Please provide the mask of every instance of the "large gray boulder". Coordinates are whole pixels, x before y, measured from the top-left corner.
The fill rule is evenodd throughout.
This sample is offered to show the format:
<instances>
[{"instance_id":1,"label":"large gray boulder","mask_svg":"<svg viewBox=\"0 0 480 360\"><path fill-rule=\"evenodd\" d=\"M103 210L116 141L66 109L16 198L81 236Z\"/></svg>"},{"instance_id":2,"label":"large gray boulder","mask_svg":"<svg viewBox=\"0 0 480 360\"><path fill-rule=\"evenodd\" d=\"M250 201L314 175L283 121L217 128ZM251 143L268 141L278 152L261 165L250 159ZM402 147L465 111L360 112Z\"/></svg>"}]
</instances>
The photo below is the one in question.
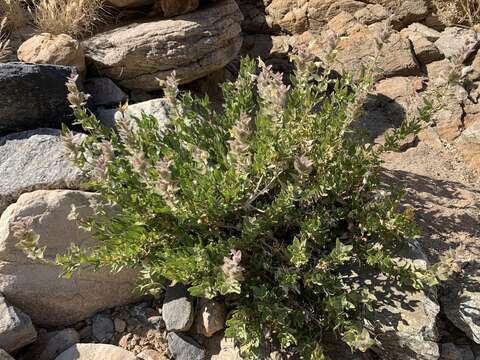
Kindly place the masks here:
<instances>
[{"instance_id":1,"label":"large gray boulder","mask_svg":"<svg viewBox=\"0 0 480 360\"><path fill-rule=\"evenodd\" d=\"M373 348L375 352L379 354L382 359L394 360L437 360L440 356L438 342L440 337L436 325L436 317L440 311L440 307L436 300L436 292L434 288L423 291L415 291L411 289L399 288L397 283L379 277L374 283L374 294L380 302L376 308L370 319L375 337L379 342L381 346ZM428 261L416 242L408 242L397 259L401 264L412 264L417 268L427 269Z\"/></svg>"},{"instance_id":2,"label":"large gray boulder","mask_svg":"<svg viewBox=\"0 0 480 360\"><path fill-rule=\"evenodd\" d=\"M464 332L467 336L476 343L480 345L480 269L478 265L472 265L468 267L463 275L449 283L446 289L446 293L442 296L441 300L445 314L450 321L458 328Z\"/></svg>"},{"instance_id":3,"label":"large gray boulder","mask_svg":"<svg viewBox=\"0 0 480 360\"><path fill-rule=\"evenodd\" d=\"M461 64L478 48L480 41L478 34L474 30L458 27L449 27L443 32L435 43L439 50L443 53L446 58L459 60Z\"/></svg>"},{"instance_id":4,"label":"large gray boulder","mask_svg":"<svg viewBox=\"0 0 480 360\"><path fill-rule=\"evenodd\" d=\"M174 69L181 84L187 83L205 76L223 67L236 57L241 47L241 28L240 23L243 17L235 1L231 0L222 0L209 5L198 11L170 19L164 19L150 22L136 23L116 28L110 31L98 34L84 41L86 56L99 72L115 81L122 87L128 89L139 89L150 91L159 89L159 79L165 79Z\"/></svg>"},{"instance_id":5,"label":"large gray boulder","mask_svg":"<svg viewBox=\"0 0 480 360\"><path fill-rule=\"evenodd\" d=\"M79 189L82 182L82 177L80 173L70 162L65 152L60 130L54 129L38 129L8 135L0 138L0 214L23 193L41 189Z\"/></svg>"},{"instance_id":6,"label":"large gray boulder","mask_svg":"<svg viewBox=\"0 0 480 360\"><path fill-rule=\"evenodd\" d=\"M64 253L72 242L83 248L88 248L97 244L90 234L79 228L77 222L68 220L68 216L71 212L72 206L76 207L80 217L88 217L92 213L90 203L98 199L96 194L87 192L68 190L41 190L22 194L17 201L6 209L0 218L0 290L11 303L26 312L37 325L49 327L70 325L93 315L100 310L136 301L140 297L133 292L136 275L135 271L123 271L119 273L112 273L106 270L95 272L90 269L85 269L74 275L72 279L59 278L60 270L56 265L30 260L17 246L18 240L14 235L14 225L26 221L31 221L30 229L40 236L39 247L46 246L45 259L52 261L58 253Z\"/></svg>"},{"instance_id":7,"label":"large gray boulder","mask_svg":"<svg viewBox=\"0 0 480 360\"><path fill-rule=\"evenodd\" d=\"M65 85L67 79L72 73L76 73L76 69L72 67L49 65L38 65L18 63L6 63L0 65L0 133L12 132L43 127L60 127L62 123L67 123L71 121L71 110L67 101L67 89Z\"/></svg>"},{"instance_id":8,"label":"large gray boulder","mask_svg":"<svg viewBox=\"0 0 480 360\"><path fill-rule=\"evenodd\" d=\"M97 116L103 125L111 128L115 127L116 122L122 119L123 116L128 116L130 119L141 118L142 114L145 114L149 116L154 116L159 122L164 123L168 120L167 109L164 98L160 98L129 105L125 113L123 114L116 109L99 109L97 112Z\"/></svg>"},{"instance_id":9,"label":"large gray boulder","mask_svg":"<svg viewBox=\"0 0 480 360\"><path fill-rule=\"evenodd\" d=\"M0 296L0 348L1 348L8 352L13 352L35 341L37 336L36 331L29 317L24 313L18 309L7 304L3 296Z\"/></svg>"}]
</instances>

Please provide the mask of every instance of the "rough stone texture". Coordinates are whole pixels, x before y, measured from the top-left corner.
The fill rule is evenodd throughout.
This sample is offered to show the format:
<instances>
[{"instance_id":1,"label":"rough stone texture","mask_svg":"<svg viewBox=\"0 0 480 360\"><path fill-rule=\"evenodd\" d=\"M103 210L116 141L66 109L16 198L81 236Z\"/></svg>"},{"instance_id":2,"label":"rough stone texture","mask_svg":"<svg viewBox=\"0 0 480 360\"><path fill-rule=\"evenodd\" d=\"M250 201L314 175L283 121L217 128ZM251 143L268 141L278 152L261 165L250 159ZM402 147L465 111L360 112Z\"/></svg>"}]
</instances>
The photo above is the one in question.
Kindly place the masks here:
<instances>
[{"instance_id":1,"label":"rough stone texture","mask_svg":"<svg viewBox=\"0 0 480 360\"><path fill-rule=\"evenodd\" d=\"M474 30L457 27L451 27L446 29L435 43L439 50L443 53L445 57L450 59L457 58L463 63L478 47L479 43L479 38L477 34Z\"/></svg>"},{"instance_id":2,"label":"rough stone texture","mask_svg":"<svg viewBox=\"0 0 480 360\"><path fill-rule=\"evenodd\" d=\"M475 360L475 357L472 351L468 345L456 345L452 343L445 343L441 345L441 360Z\"/></svg>"},{"instance_id":3,"label":"rough stone texture","mask_svg":"<svg viewBox=\"0 0 480 360\"><path fill-rule=\"evenodd\" d=\"M463 115L463 105L464 99L466 99L468 95L464 89L460 86L455 86L443 90L446 100L445 100L442 108L434 114L433 119L436 125L436 130L440 138L448 142L452 142L461 135L463 125L462 121Z\"/></svg>"},{"instance_id":4,"label":"rough stone texture","mask_svg":"<svg viewBox=\"0 0 480 360\"><path fill-rule=\"evenodd\" d=\"M351 22L349 22L343 26L340 26L340 30L344 30L348 36L341 37L337 44L335 61L333 65L335 69L341 73L345 71L356 74L361 64L365 65L370 64L378 52L376 40L377 36L377 30L381 29L382 25L378 23L371 27L355 25ZM383 69L382 76L386 77L401 76L413 76L420 75L420 68L412 52L410 42L407 38L398 33L393 33L390 37L389 41L384 45L378 59L380 68ZM297 41L301 44L310 45L314 54L324 59L326 54L325 49L326 44L329 40L332 30L338 33L338 18L333 18L329 24L335 28L330 28L319 36L307 32L297 37ZM337 16L344 16L343 13Z\"/></svg>"},{"instance_id":5,"label":"rough stone texture","mask_svg":"<svg viewBox=\"0 0 480 360\"><path fill-rule=\"evenodd\" d=\"M85 58L83 48L79 41L66 34L55 35L47 33L43 33L34 36L23 43L18 49L17 54L19 60L26 63L41 64L47 64L73 66L77 68L80 73L86 71Z\"/></svg>"},{"instance_id":6,"label":"rough stone texture","mask_svg":"<svg viewBox=\"0 0 480 360\"><path fill-rule=\"evenodd\" d=\"M85 81L85 92L91 95L93 100L94 105L99 106L117 106L123 101L127 98L127 94L120 89L113 81L108 78L93 78Z\"/></svg>"},{"instance_id":7,"label":"rough stone texture","mask_svg":"<svg viewBox=\"0 0 480 360\"><path fill-rule=\"evenodd\" d=\"M406 28L409 32L413 32L417 33L428 40L432 42L434 42L440 38L441 34L440 32L427 26L420 23L413 23Z\"/></svg>"},{"instance_id":8,"label":"rough stone texture","mask_svg":"<svg viewBox=\"0 0 480 360\"><path fill-rule=\"evenodd\" d=\"M268 25L274 32L301 33L308 30L308 17L307 17L309 6L310 5L308 0L272 0L265 9L265 13L267 14L266 21ZM329 0L325 2L326 10L327 11L329 6L334 2ZM326 20L322 19L325 24Z\"/></svg>"},{"instance_id":9,"label":"rough stone texture","mask_svg":"<svg viewBox=\"0 0 480 360\"><path fill-rule=\"evenodd\" d=\"M162 316L164 320L167 331L188 331L193 324L194 316L193 301L185 286L181 284L178 284L172 287L167 287L165 294L164 302L162 308Z\"/></svg>"},{"instance_id":10,"label":"rough stone texture","mask_svg":"<svg viewBox=\"0 0 480 360\"><path fill-rule=\"evenodd\" d=\"M38 129L8 135L0 138L0 184L0 214L23 193L41 189L45 190L54 189L79 189L82 181L81 173L70 163L65 152L60 130L54 129Z\"/></svg>"},{"instance_id":11,"label":"rough stone texture","mask_svg":"<svg viewBox=\"0 0 480 360\"><path fill-rule=\"evenodd\" d=\"M129 105L127 110L126 115L133 119L141 117L143 112L147 115L153 116L157 118L160 122L166 122L167 120L166 108L164 99L155 99L131 105ZM103 110L99 110L97 115L100 120L105 126L110 127L114 127L117 120L121 119L122 113L114 109L105 109Z\"/></svg>"},{"instance_id":12,"label":"rough stone texture","mask_svg":"<svg viewBox=\"0 0 480 360\"><path fill-rule=\"evenodd\" d=\"M468 337L476 343L480 345L480 271L478 265L471 265L465 270L465 275L457 279L453 279L448 285L446 294L441 299L444 311L448 319Z\"/></svg>"},{"instance_id":13,"label":"rough stone texture","mask_svg":"<svg viewBox=\"0 0 480 360\"><path fill-rule=\"evenodd\" d=\"M50 127L59 128L62 122L67 123L71 122L71 110L67 102L67 90L65 86L67 78L77 70L71 67L48 65L31 65L19 63L0 64L0 133L12 132L43 127Z\"/></svg>"},{"instance_id":14,"label":"rough stone texture","mask_svg":"<svg viewBox=\"0 0 480 360\"><path fill-rule=\"evenodd\" d=\"M433 42L439 38L434 35L436 31L432 29L431 33L425 29L424 25L419 24L415 23L406 28L401 31L401 34L408 38L411 41L415 55L421 64L425 65L430 63L436 61L443 59L444 55L440 51Z\"/></svg>"},{"instance_id":15,"label":"rough stone texture","mask_svg":"<svg viewBox=\"0 0 480 360\"><path fill-rule=\"evenodd\" d=\"M157 7L161 8L162 12L165 17L171 17L191 12L197 9L199 5L199 0L185 0L181 1L175 0L156 0Z\"/></svg>"},{"instance_id":16,"label":"rough stone texture","mask_svg":"<svg viewBox=\"0 0 480 360\"><path fill-rule=\"evenodd\" d=\"M242 15L234 0L224 0L212 4L196 12L171 19L151 22L130 24L107 32L96 35L84 42L87 58L91 60L100 73L110 78L126 89L141 89L149 91L159 89L158 79L164 79L175 69L179 83L187 83L205 76L214 71L222 68L236 57L241 47L241 30L240 23L242 19Z\"/></svg>"},{"instance_id":17,"label":"rough stone texture","mask_svg":"<svg viewBox=\"0 0 480 360\"><path fill-rule=\"evenodd\" d=\"M77 331L71 328L67 328L59 331L52 331L40 336L36 342L32 346L28 348L29 359L42 360L53 360L60 354L72 346L80 342L80 337Z\"/></svg>"},{"instance_id":18,"label":"rough stone texture","mask_svg":"<svg viewBox=\"0 0 480 360\"><path fill-rule=\"evenodd\" d=\"M376 337L382 346L374 349L382 358L405 360L437 360L439 356L439 348L437 343L439 339L438 331L436 327L436 316L440 312L440 308L435 299L435 293L413 292L404 292L389 285L381 285L377 288L377 296L382 303L378 310L373 314L372 323L375 328ZM426 257L421 251L417 244L413 243L405 253L404 261L411 263L420 268L426 268L427 264Z\"/></svg>"},{"instance_id":19,"label":"rough stone texture","mask_svg":"<svg viewBox=\"0 0 480 360\"><path fill-rule=\"evenodd\" d=\"M361 24L368 25L385 20L390 16L389 12L382 5L378 4L369 4L365 7L355 12L354 16Z\"/></svg>"},{"instance_id":20,"label":"rough stone texture","mask_svg":"<svg viewBox=\"0 0 480 360\"><path fill-rule=\"evenodd\" d=\"M458 149L467 163L473 168L478 171L480 171L480 118L477 117L473 119L465 118L464 122L467 126L465 130L462 133L460 137L456 140L455 144Z\"/></svg>"},{"instance_id":21,"label":"rough stone texture","mask_svg":"<svg viewBox=\"0 0 480 360\"><path fill-rule=\"evenodd\" d=\"M114 323L109 317L104 315L98 314L93 318L92 323L92 334L95 339L100 342L107 342L113 338L115 330Z\"/></svg>"},{"instance_id":22,"label":"rough stone texture","mask_svg":"<svg viewBox=\"0 0 480 360\"><path fill-rule=\"evenodd\" d=\"M0 350L0 360L16 360L8 354L5 350L1 349Z\"/></svg>"},{"instance_id":23,"label":"rough stone texture","mask_svg":"<svg viewBox=\"0 0 480 360\"><path fill-rule=\"evenodd\" d=\"M195 314L195 328L196 332L205 336L210 337L217 332L221 330L225 327L226 315L226 309L224 303L218 301L212 300L202 299L198 299Z\"/></svg>"},{"instance_id":24,"label":"rough stone texture","mask_svg":"<svg viewBox=\"0 0 480 360\"><path fill-rule=\"evenodd\" d=\"M29 317L24 313L18 309L7 304L4 297L2 295L0 298L0 348L1 348L10 353L19 349L35 341L37 337L36 331Z\"/></svg>"},{"instance_id":25,"label":"rough stone texture","mask_svg":"<svg viewBox=\"0 0 480 360\"><path fill-rule=\"evenodd\" d=\"M168 358L166 355L157 351L149 349L143 351L137 355L138 357L139 358L143 360L167 360Z\"/></svg>"},{"instance_id":26,"label":"rough stone texture","mask_svg":"<svg viewBox=\"0 0 480 360\"><path fill-rule=\"evenodd\" d=\"M309 25L308 30L316 31L321 30L326 23L337 15L343 11L352 14L366 6L364 2L349 0L342 0L338 1L334 0L329 0L325 1L310 1L308 9L308 23Z\"/></svg>"},{"instance_id":27,"label":"rough stone texture","mask_svg":"<svg viewBox=\"0 0 480 360\"><path fill-rule=\"evenodd\" d=\"M235 345L234 339L229 338L225 338L222 333L218 333L213 336L207 339L205 345L206 349L207 359L212 360L242 360L239 347Z\"/></svg>"},{"instance_id":28,"label":"rough stone texture","mask_svg":"<svg viewBox=\"0 0 480 360\"><path fill-rule=\"evenodd\" d=\"M196 342L191 338L183 334L179 334L174 332L170 332L167 337L169 350L170 352L176 360L205 360L205 350Z\"/></svg>"},{"instance_id":29,"label":"rough stone texture","mask_svg":"<svg viewBox=\"0 0 480 360\"><path fill-rule=\"evenodd\" d=\"M375 3L380 3L389 9L393 15L392 24L396 29L400 29L410 24L415 22L419 22L426 18L430 11L426 0L405 0L401 1L383 0L374 0Z\"/></svg>"},{"instance_id":30,"label":"rough stone texture","mask_svg":"<svg viewBox=\"0 0 480 360\"><path fill-rule=\"evenodd\" d=\"M308 30L315 32L322 31L326 23L343 11L353 15L362 23L368 25L392 17L392 23L396 29L400 29L412 23L424 20L430 12L426 0L409 0L403 1L381 0L358 1L354 0L242 0L240 4L246 19L242 27L249 33L269 33L277 35L281 33L298 34Z\"/></svg>"},{"instance_id":31,"label":"rough stone texture","mask_svg":"<svg viewBox=\"0 0 480 360\"><path fill-rule=\"evenodd\" d=\"M70 279L59 278L60 269L54 266L29 260L23 252L16 247L17 241L14 237L12 228L15 223L25 220L32 220L32 231L40 235L39 246L46 246L45 258L52 261L57 254L65 252L72 242L81 247L89 247L97 244L93 237L79 228L76 222L67 219L73 205L77 207L80 217L91 216L90 201L97 198L96 194L79 191L61 190L41 190L21 195L15 204L10 205L0 218L0 290L11 303L29 314L35 324L42 326L65 326L82 320L105 308L132 302L139 297L132 292L137 274L131 270L113 274L105 270L95 272L84 269Z\"/></svg>"},{"instance_id":32,"label":"rough stone texture","mask_svg":"<svg viewBox=\"0 0 480 360\"><path fill-rule=\"evenodd\" d=\"M307 15L304 20L308 26L307 25L303 31L300 27L293 29L287 24L291 18L291 13L295 14L295 8L293 5L293 10L285 15L281 18L278 14L282 14L282 8L276 8L274 13L271 9L273 8L273 4L278 3L277 7L285 0L273 0L271 5L267 8L267 12L274 20L279 19L278 22L281 29L288 32L297 33L307 30L317 31L322 29L325 24L335 16L343 11L352 14L366 6L366 4L362 2L353 0L347 0L307 1Z\"/></svg>"},{"instance_id":33,"label":"rough stone texture","mask_svg":"<svg viewBox=\"0 0 480 360\"><path fill-rule=\"evenodd\" d=\"M154 3L154 0L108 0L109 3L116 7L121 8L132 8L146 6L150 5Z\"/></svg>"},{"instance_id":34,"label":"rough stone texture","mask_svg":"<svg viewBox=\"0 0 480 360\"><path fill-rule=\"evenodd\" d=\"M101 344L76 344L65 351L58 356L55 360L138 360L138 358L132 353L119 347L113 345Z\"/></svg>"}]
</instances>

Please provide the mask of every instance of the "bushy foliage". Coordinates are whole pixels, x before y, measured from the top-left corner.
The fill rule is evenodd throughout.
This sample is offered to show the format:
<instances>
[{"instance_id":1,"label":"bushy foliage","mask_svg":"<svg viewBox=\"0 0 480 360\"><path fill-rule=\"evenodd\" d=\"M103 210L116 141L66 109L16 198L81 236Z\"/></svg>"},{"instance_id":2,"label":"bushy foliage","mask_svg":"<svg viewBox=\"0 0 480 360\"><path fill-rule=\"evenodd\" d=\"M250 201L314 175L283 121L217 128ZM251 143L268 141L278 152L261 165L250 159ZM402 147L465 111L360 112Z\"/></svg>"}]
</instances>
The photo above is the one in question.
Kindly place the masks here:
<instances>
[{"instance_id":1,"label":"bushy foliage","mask_svg":"<svg viewBox=\"0 0 480 360\"><path fill-rule=\"evenodd\" d=\"M433 0L433 3L437 10L441 20L450 25L460 24L467 25L474 27L478 26L480 19L480 0Z\"/></svg>"},{"instance_id":2,"label":"bushy foliage","mask_svg":"<svg viewBox=\"0 0 480 360\"><path fill-rule=\"evenodd\" d=\"M416 235L411 209L400 210L398 193L382 186L378 176L380 152L393 148L406 129L418 128L418 118L389 135L383 149L366 144L350 128L359 115L372 82L370 71L364 71L355 83L350 77L334 78L328 69L320 73L318 63L300 50L294 58L296 69L288 86L282 82L282 76L260 62L260 72L252 60L244 59L238 80L223 85L225 99L222 112L213 111L208 98L197 98L188 93L179 93L173 76L164 84L168 122L145 114L139 118L131 119L124 105L116 130L106 129L85 107L87 96L76 88L74 81L69 82L69 98L78 121L88 133L87 137L67 131L65 137L71 158L91 180L91 184L103 197L95 204L96 216L82 222L100 241L97 248L85 250L73 246L68 253L57 256L67 276L87 264L117 270L127 267L141 268L140 290L156 294L162 290L166 280L187 284L192 295L211 298L223 295L236 305L227 323L226 335L238 339L245 357L261 359L263 346L270 343L284 351L297 353L304 359L325 359L321 341L326 333L334 332L353 348L363 350L374 343L363 323L364 314L375 310L376 297L369 290L353 281L354 271L363 273L367 278L386 277L399 284L418 289L432 279L430 270L415 269L411 263L397 259L398 251L405 239ZM30 234L25 241L34 243L38 240Z\"/></svg>"},{"instance_id":3,"label":"bushy foliage","mask_svg":"<svg viewBox=\"0 0 480 360\"><path fill-rule=\"evenodd\" d=\"M0 0L0 22L4 22L4 28L10 31L14 31L22 27L28 22L28 18L25 1L21 0Z\"/></svg>"},{"instance_id":4,"label":"bushy foliage","mask_svg":"<svg viewBox=\"0 0 480 360\"><path fill-rule=\"evenodd\" d=\"M92 31L95 26L104 16L105 0L35 0L31 10L33 17L33 22L39 32L46 32L54 34L67 34L73 37L80 38Z\"/></svg>"},{"instance_id":5,"label":"bushy foliage","mask_svg":"<svg viewBox=\"0 0 480 360\"><path fill-rule=\"evenodd\" d=\"M10 47L10 41L6 31L6 18L4 18L4 19L0 21L0 62L6 61L10 55L11 50Z\"/></svg>"}]
</instances>

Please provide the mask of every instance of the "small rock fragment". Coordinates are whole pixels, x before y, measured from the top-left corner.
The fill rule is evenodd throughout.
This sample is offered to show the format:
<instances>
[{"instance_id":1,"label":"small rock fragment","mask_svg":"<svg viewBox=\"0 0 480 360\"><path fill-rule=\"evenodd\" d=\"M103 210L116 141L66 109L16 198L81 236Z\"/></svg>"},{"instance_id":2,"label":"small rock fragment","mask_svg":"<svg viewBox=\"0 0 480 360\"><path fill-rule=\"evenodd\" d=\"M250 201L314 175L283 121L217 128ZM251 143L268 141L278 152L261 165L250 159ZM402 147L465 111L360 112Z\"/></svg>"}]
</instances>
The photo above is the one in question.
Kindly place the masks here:
<instances>
[{"instance_id":1,"label":"small rock fragment","mask_svg":"<svg viewBox=\"0 0 480 360\"><path fill-rule=\"evenodd\" d=\"M167 288L164 301L162 308L162 315L165 322L166 328L169 331L189 331L194 319L193 302L185 286L181 284L178 284Z\"/></svg>"},{"instance_id":2,"label":"small rock fragment","mask_svg":"<svg viewBox=\"0 0 480 360\"><path fill-rule=\"evenodd\" d=\"M199 344L189 337L183 334L179 334L174 332L170 332L167 337L169 349L171 353L176 360L205 360L205 349L201 348Z\"/></svg>"},{"instance_id":3,"label":"small rock fragment","mask_svg":"<svg viewBox=\"0 0 480 360\"><path fill-rule=\"evenodd\" d=\"M203 299L199 299L197 303L195 325L196 332L205 336L210 337L217 332L223 329L225 325L226 315L226 309L224 304L219 301Z\"/></svg>"},{"instance_id":4,"label":"small rock fragment","mask_svg":"<svg viewBox=\"0 0 480 360\"><path fill-rule=\"evenodd\" d=\"M101 342L108 341L113 338L115 329L113 321L108 317L104 315L98 314L93 318L92 327L92 334L95 339Z\"/></svg>"},{"instance_id":5,"label":"small rock fragment","mask_svg":"<svg viewBox=\"0 0 480 360\"><path fill-rule=\"evenodd\" d=\"M37 333L29 317L24 313L18 309L7 304L3 296L0 296L0 347L9 353L19 349L35 341L37 337Z\"/></svg>"}]
</instances>

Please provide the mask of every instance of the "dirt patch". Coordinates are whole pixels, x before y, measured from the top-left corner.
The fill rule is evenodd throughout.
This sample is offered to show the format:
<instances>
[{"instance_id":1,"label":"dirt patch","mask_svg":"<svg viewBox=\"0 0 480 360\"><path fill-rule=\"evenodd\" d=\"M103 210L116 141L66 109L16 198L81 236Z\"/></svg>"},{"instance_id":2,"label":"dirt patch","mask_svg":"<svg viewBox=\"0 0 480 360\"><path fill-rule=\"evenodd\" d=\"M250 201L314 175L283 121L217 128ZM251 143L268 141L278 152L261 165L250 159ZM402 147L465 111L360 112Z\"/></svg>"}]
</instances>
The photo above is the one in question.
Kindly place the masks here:
<instances>
[{"instance_id":1,"label":"dirt patch","mask_svg":"<svg viewBox=\"0 0 480 360\"><path fill-rule=\"evenodd\" d=\"M389 182L402 185L406 189L405 203L415 208L417 221L422 230L421 245L431 260L435 261L445 250L463 245L466 249L464 257L479 258L480 254L480 176L469 169L456 153L454 149L433 147L422 141L418 146L401 153L388 153L384 155L385 165L385 174Z\"/></svg>"}]
</instances>

